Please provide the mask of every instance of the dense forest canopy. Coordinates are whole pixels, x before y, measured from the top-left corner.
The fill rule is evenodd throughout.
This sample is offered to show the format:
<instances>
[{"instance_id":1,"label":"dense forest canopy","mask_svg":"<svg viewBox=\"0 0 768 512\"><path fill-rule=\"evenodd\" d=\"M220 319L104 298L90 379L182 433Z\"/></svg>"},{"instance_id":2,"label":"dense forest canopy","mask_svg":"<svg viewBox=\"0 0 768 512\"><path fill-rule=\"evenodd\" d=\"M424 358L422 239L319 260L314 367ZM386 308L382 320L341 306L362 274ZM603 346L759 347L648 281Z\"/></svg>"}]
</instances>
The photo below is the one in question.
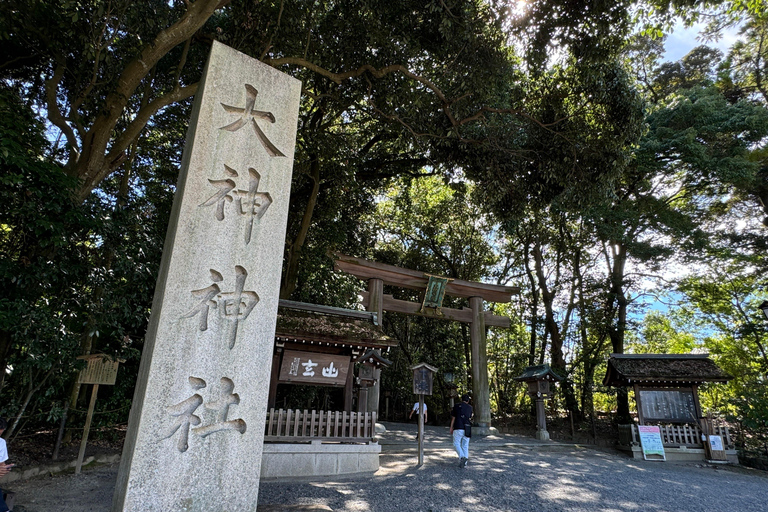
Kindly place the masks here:
<instances>
[{"instance_id":1,"label":"dense forest canopy","mask_svg":"<svg viewBox=\"0 0 768 512\"><path fill-rule=\"evenodd\" d=\"M22 429L55 428L70 407L78 410L79 387L72 382L79 354L103 352L126 358L118 384L99 401L101 425L124 423L132 394L191 106L210 45L216 39L303 81L281 298L353 308L359 283L333 272L330 252L337 251L450 277L521 286L521 296L496 311L512 318L512 328L490 330L488 346L492 404L497 418L529 413L529 398L513 379L527 365L548 362L564 379L552 408L584 419L599 411L614 411L615 421L626 421L632 410L627 393L601 387L605 357L612 352L708 352L735 378L729 385L704 390L704 406L745 428L749 449L765 448L768 325L756 306L765 298L768 197L768 42L768 13L760 0L707 1L681 0L616 1L380 0L178 0L7 0L0 4L0 268L0 387L8 398L0 412L13 419L9 438ZM384 328L401 343L382 385L403 403L409 400L407 367L421 359L458 375L462 388L470 377L469 333L459 325L387 315ZM677 62L663 61L664 36L678 22L708 21L704 41L724 30L738 31L738 41L724 52L702 43ZM445 408L438 394L432 410Z\"/></svg>"}]
</instances>

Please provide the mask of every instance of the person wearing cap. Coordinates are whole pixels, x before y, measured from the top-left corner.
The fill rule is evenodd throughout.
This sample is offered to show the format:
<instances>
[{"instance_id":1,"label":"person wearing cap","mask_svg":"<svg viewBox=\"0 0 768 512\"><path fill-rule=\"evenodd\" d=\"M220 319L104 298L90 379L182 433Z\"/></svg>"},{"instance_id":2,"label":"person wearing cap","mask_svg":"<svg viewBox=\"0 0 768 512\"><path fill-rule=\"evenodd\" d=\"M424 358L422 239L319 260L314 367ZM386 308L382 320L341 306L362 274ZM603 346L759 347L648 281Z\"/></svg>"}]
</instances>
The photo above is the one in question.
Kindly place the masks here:
<instances>
[{"instance_id":1,"label":"person wearing cap","mask_svg":"<svg viewBox=\"0 0 768 512\"><path fill-rule=\"evenodd\" d=\"M461 402L456 404L451 413L451 423L449 432L453 437L453 443L459 458L459 467L466 467L468 462L468 450L470 438L467 434L466 429L471 426L471 418L473 414L473 408L469 404L470 398L468 394L464 394L461 398Z\"/></svg>"}]
</instances>

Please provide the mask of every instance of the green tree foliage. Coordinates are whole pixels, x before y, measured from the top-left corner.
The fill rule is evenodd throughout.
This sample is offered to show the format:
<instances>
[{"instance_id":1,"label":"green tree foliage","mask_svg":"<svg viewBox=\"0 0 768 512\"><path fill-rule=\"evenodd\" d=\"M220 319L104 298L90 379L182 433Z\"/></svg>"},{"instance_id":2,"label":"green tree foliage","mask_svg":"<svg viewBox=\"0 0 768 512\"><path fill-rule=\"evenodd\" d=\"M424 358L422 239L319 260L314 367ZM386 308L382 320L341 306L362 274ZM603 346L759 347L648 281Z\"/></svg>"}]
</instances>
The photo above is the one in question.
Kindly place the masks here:
<instances>
[{"instance_id":1,"label":"green tree foliage","mask_svg":"<svg viewBox=\"0 0 768 512\"><path fill-rule=\"evenodd\" d=\"M436 176L415 179L405 178L395 181L387 189L370 220L378 236L373 256L378 261L439 275L471 281L488 279L499 259L488 236L493 226L489 219L471 200L471 186L465 183L446 183ZM409 367L420 362L426 362L456 375L456 384L463 390L470 389L471 367L469 333L467 325L438 319L406 316L387 312L384 325L389 335L400 341L399 349L394 355L393 367L389 368L386 383L395 394L410 398L412 378ZM433 395L431 406L436 413L447 407L449 390L443 382L438 382L441 402ZM417 293L402 289L394 289L397 298L419 302L420 298ZM447 307L459 308L468 306L466 299L446 297L443 304ZM499 362L508 355L499 352Z\"/></svg>"},{"instance_id":2,"label":"green tree foliage","mask_svg":"<svg viewBox=\"0 0 768 512\"><path fill-rule=\"evenodd\" d=\"M695 336L689 332L683 332L669 316L656 311L651 311L645 315L636 338L628 343L628 351L633 353L664 354L681 354L690 353L698 347Z\"/></svg>"},{"instance_id":3,"label":"green tree foliage","mask_svg":"<svg viewBox=\"0 0 768 512\"><path fill-rule=\"evenodd\" d=\"M754 269L743 265L713 260L705 276L688 278L682 281L679 287L690 305L689 314L699 325L704 335L704 346L723 369L734 378L726 386L711 386L702 391L702 406L727 414L732 421L739 423L743 430L743 449L747 454L766 451L768 439L765 434L766 419L765 412L768 407L768 398L764 392L768 363L768 325L757 306L762 298L758 293L758 284L763 278Z\"/></svg>"}]
</instances>

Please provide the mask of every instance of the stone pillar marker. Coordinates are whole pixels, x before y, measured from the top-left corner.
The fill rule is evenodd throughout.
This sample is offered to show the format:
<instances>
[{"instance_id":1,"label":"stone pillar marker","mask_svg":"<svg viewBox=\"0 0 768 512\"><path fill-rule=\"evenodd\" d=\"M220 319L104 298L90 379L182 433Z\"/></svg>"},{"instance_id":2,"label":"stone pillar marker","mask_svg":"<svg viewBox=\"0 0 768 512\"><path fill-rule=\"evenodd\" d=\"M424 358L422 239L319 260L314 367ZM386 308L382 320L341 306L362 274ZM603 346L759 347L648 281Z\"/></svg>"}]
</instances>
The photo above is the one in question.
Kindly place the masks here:
<instances>
[{"instance_id":1,"label":"stone pillar marker","mask_svg":"<svg viewBox=\"0 0 768 512\"><path fill-rule=\"evenodd\" d=\"M215 41L194 103L135 393L113 501L113 511L212 512L256 511L264 431L301 85L299 81Z\"/></svg>"}]
</instances>

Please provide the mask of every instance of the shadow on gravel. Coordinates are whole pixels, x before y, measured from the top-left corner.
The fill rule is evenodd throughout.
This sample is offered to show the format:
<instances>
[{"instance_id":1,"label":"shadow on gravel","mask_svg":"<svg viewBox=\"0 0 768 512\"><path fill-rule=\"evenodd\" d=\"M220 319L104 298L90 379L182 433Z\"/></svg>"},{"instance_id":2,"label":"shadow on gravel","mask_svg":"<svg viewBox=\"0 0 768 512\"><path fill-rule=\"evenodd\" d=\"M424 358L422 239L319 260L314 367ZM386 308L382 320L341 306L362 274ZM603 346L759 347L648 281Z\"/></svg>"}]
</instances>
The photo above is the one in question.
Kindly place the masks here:
<instances>
[{"instance_id":1,"label":"shadow on gravel","mask_svg":"<svg viewBox=\"0 0 768 512\"><path fill-rule=\"evenodd\" d=\"M699 512L706 503L706 509L721 512L764 512L768 491L765 478L757 475L743 475L738 472L694 465L676 465L632 460L599 451L574 449L557 453L494 447L474 449L470 445L470 460L467 468L459 469L456 454L450 449L431 450L425 453L425 465L417 467L417 454L388 453L381 456L381 468L372 478L364 480L331 480L299 483L273 482L261 483L259 506L287 504L298 506L320 505L325 510L386 512L431 511L451 512L458 511L496 512L527 511L609 512L643 510L656 511Z\"/></svg>"},{"instance_id":2,"label":"shadow on gravel","mask_svg":"<svg viewBox=\"0 0 768 512\"><path fill-rule=\"evenodd\" d=\"M568 451L542 452L529 447L489 446L479 442L470 445L470 459L467 468L459 468L456 454L447 444L426 450L423 466L417 466L418 456L415 451L381 453L381 468L372 476L306 481L260 482L259 512L295 511L372 512L462 512L597 512L642 511L698 512L705 509L720 512L764 512L768 496L768 481L763 473L737 468L715 468L702 464L675 465L668 463L636 461L605 452L570 447ZM109 512L117 471L117 464L90 469L78 476L72 474L43 477L15 484L9 489L17 492L15 512Z\"/></svg>"}]
</instances>

